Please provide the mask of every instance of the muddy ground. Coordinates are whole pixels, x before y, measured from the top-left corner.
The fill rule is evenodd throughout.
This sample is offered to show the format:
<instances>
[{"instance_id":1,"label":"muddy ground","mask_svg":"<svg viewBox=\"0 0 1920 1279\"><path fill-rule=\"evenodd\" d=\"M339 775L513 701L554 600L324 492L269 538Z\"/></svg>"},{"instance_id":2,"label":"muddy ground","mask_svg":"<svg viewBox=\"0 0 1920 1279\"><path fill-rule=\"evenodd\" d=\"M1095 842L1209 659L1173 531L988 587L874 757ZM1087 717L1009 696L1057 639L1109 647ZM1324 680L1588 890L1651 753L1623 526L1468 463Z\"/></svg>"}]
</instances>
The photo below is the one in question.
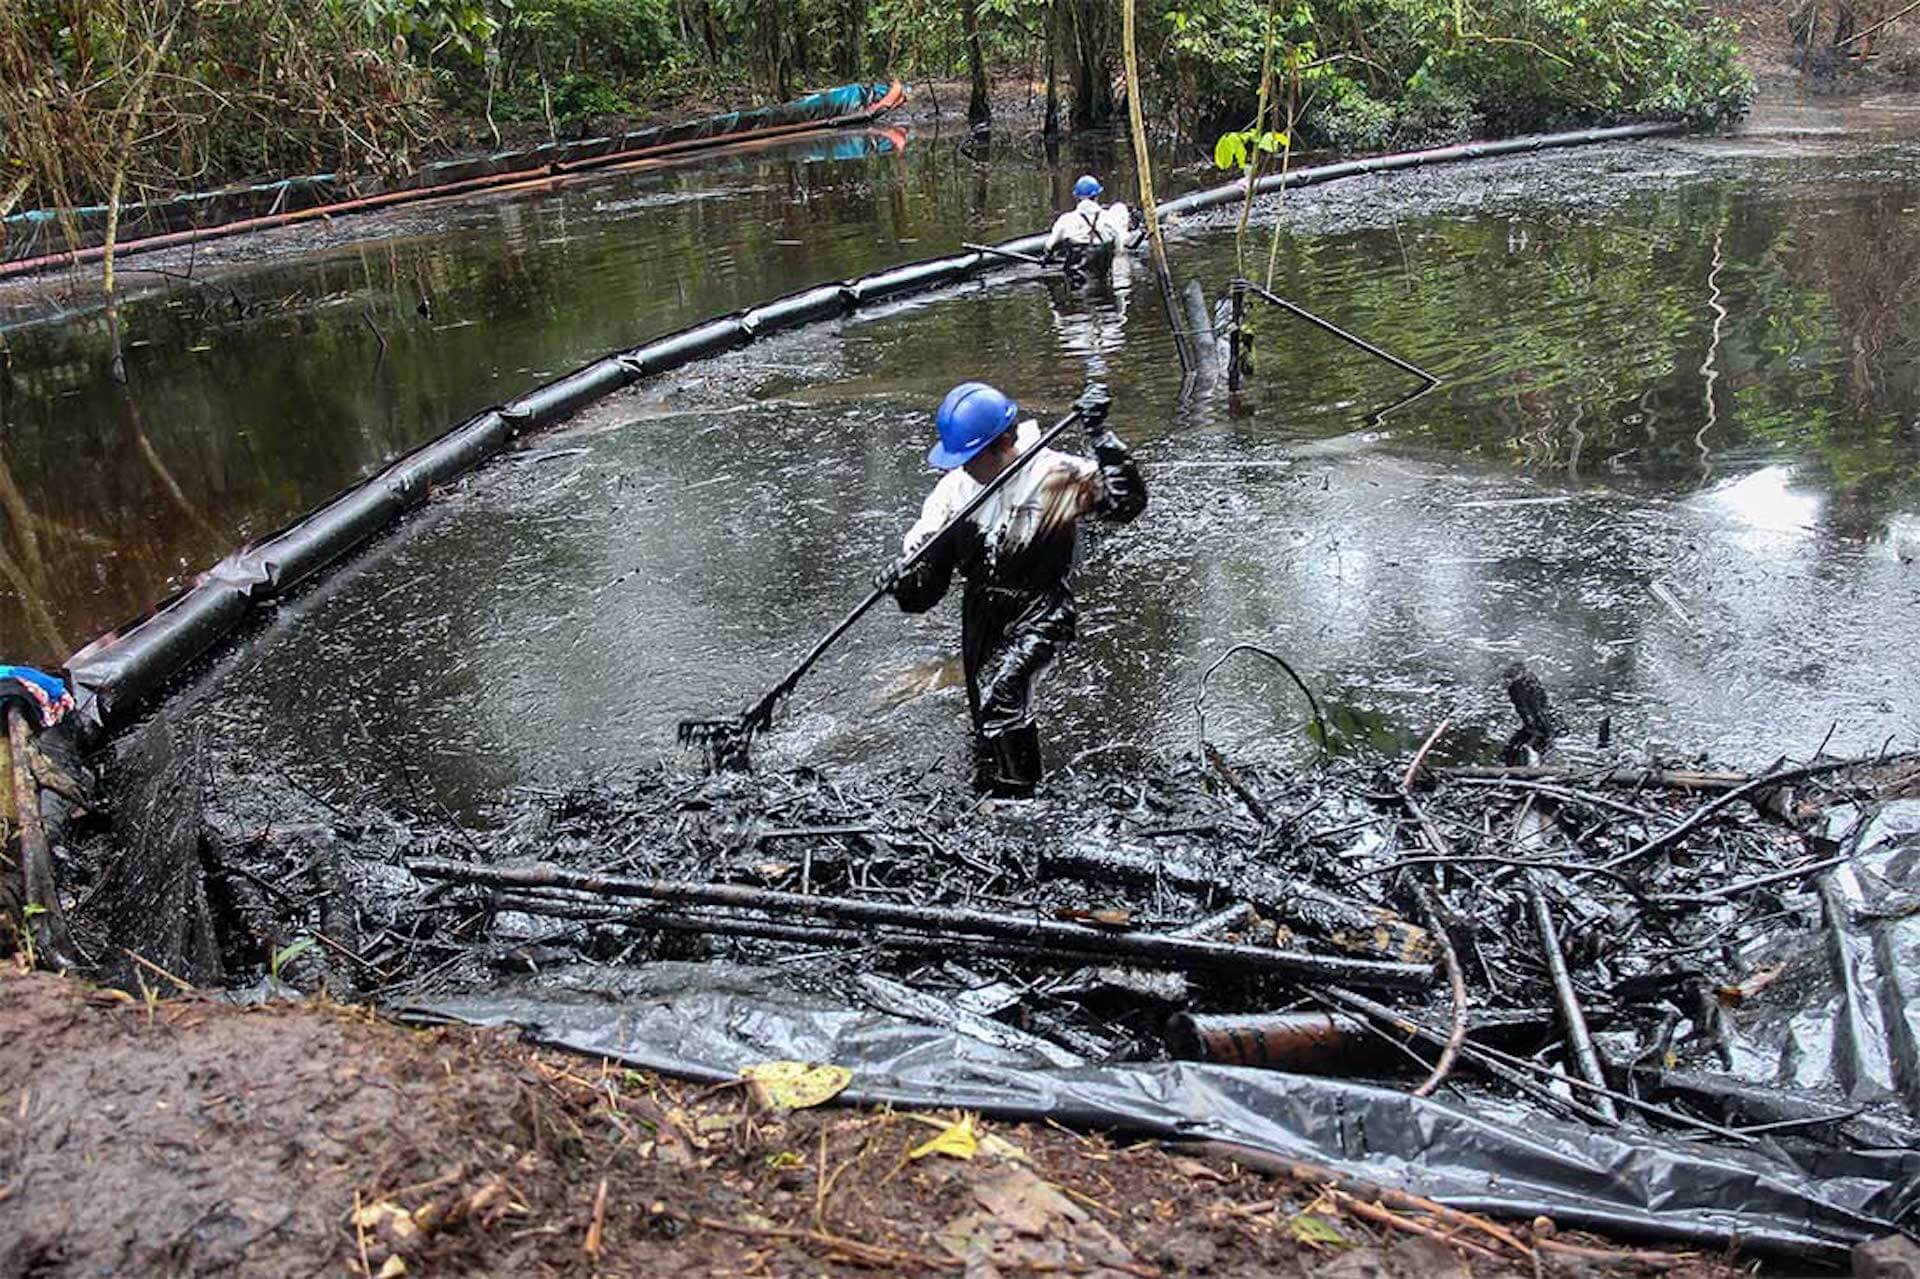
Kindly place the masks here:
<instances>
[{"instance_id":1,"label":"muddy ground","mask_svg":"<svg viewBox=\"0 0 1920 1279\"><path fill-rule=\"evenodd\" d=\"M1575 1274L1605 1263L1620 1273L1732 1274L1723 1261L1676 1253L1611 1253L1536 1224L1505 1241L1471 1223L1445 1223L1236 1164L1042 1126L983 1124L974 1156L911 1155L956 1117L833 1109L767 1110L742 1086L701 1087L523 1046L492 1032L398 1028L358 1009L314 1000L244 1008L162 987L147 1000L9 966L0 975L0 1081L0 1276L245 1274L774 1275L881 1273L1386 1276Z\"/></svg>"}]
</instances>

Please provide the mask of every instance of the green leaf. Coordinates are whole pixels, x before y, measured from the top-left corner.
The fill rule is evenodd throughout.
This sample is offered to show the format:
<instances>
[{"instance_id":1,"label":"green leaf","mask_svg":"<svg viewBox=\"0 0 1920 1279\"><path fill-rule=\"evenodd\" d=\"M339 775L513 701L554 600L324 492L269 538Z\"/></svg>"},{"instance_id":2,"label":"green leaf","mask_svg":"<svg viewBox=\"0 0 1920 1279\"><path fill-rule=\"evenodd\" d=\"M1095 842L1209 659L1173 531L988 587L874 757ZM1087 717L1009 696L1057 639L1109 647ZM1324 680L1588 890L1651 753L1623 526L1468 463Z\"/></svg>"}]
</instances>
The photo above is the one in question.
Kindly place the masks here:
<instances>
[{"instance_id":1,"label":"green leaf","mask_svg":"<svg viewBox=\"0 0 1920 1279\"><path fill-rule=\"evenodd\" d=\"M1289 1232L1295 1240L1311 1248L1338 1247L1347 1245L1350 1241L1334 1226L1322 1217L1311 1213L1302 1213L1293 1217L1288 1224Z\"/></svg>"},{"instance_id":2,"label":"green leaf","mask_svg":"<svg viewBox=\"0 0 1920 1279\"><path fill-rule=\"evenodd\" d=\"M298 939L273 954L270 963L271 974L277 983L279 973L284 967L311 949L316 943L316 939L310 935Z\"/></svg>"},{"instance_id":3,"label":"green leaf","mask_svg":"<svg viewBox=\"0 0 1920 1279\"><path fill-rule=\"evenodd\" d=\"M1248 163L1248 134L1244 132L1231 132L1222 135L1217 141L1214 151L1214 161L1217 168L1224 170L1244 169Z\"/></svg>"}]
</instances>

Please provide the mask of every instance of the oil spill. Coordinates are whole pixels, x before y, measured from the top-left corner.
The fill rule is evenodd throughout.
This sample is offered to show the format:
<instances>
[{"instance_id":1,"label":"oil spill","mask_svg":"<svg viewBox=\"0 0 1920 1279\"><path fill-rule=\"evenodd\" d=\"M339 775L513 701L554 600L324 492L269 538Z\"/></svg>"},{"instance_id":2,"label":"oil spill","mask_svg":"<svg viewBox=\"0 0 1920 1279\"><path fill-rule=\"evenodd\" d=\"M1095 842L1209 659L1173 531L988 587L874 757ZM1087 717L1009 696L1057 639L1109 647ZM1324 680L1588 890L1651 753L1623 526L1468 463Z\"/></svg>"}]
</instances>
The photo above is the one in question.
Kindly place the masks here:
<instances>
[{"instance_id":1,"label":"oil spill","mask_svg":"<svg viewBox=\"0 0 1920 1279\"><path fill-rule=\"evenodd\" d=\"M1920 372L1900 354L1915 338L1920 255L1914 179L1886 177L1912 143L1869 139L1850 151L1764 162L1711 141L1613 147L1300 191L1264 205L1246 261L1263 262L1273 213L1284 209L1275 290L1449 379L1442 389L1369 428L1368 413L1407 391L1407 378L1276 313L1253 315L1257 365L1240 394L1180 385L1164 313L1144 272L1116 293L1085 296L1006 278L765 345L589 411L564 438L586 452L475 476L356 567L283 610L277 626L217 670L201 691L221 706L227 748L264 764L329 774L398 801L417 780L469 818L508 782L615 771L659 758L678 719L735 712L860 594L933 483L922 462L931 405L957 380L992 375L1038 416L1062 410L1090 376L1106 378L1155 496L1146 520L1092 542L1077 581L1083 636L1042 692L1053 762L1120 743L1190 749L1197 674L1234 641L1267 642L1311 674L1346 753L1407 750L1445 715L1471 735L1500 716L1499 670L1517 655L1535 661L1582 735L1609 721L1617 739L1651 752L1690 748L1749 763L1820 743L1862 751L1913 735L1917 660L1904 642L1920 592L1909 571L1920 503ZM941 696L870 710L893 671L952 655L956 619L873 617L800 688L768 746L776 762L952 765L964 754L963 725ZM975 225L1045 207L1053 173L1004 157L985 202L912 148L902 157L811 166L804 176L844 175L806 207L832 224L807 275L894 255L859 226L919 229L944 200ZM624 261L648 216L601 229L562 194L512 216L567 221L572 250L522 233L499 319L448 340L513 345L514 333L552 353L630 324L642 276L624 276L590 307L566 285ZM1219 730L1236 747L1286 760L1311 753L1296 696L1254 670L1222 673ZM1175 271L1217 295L1242 258L1226 213L1175 235ZM740 198L666 206L734 212L734 266L765 245L766 172ZM787 281L723 274L676 304L675 322ZM670 273L715 256L705 223L667 222L684 247L653 241ZM425 396L406 420L446 421L453 403Z\"/></svg>"}]
</instances>

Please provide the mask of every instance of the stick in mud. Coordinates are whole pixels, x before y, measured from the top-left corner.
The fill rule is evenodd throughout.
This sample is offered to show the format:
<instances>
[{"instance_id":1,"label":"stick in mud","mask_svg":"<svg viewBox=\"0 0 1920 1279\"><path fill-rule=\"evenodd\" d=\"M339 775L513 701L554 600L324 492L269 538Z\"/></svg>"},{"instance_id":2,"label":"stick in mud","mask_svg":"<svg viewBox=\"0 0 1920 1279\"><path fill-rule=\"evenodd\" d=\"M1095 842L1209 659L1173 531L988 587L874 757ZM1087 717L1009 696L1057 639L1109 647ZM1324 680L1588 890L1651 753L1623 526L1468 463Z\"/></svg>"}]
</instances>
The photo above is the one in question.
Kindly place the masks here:
<instances>
[{"instance_id":1,"label":"stick in mud","mask_svg":"<svg viewBox=\"0 0 1920 1279\"><path fill-rule=\"evenodd\" d=\"M74 964L71 940L56 881L49 846L39 810L39 789L32 768L31 730L23 710L9 702L4 708L11 786L19 834L21 905L40 961L65 970Z\"/></svg>"},{"instance_id":2,"label":"stick in mud","mask_svg":"<svg viewBox=\"0 0 1920 1279\"><path fill-rule=\"evenodd\" d=\"M1333 957L1139 932L1114 932L1033 916L1004 915L971 909L930 907L755 889L730 884L651 881L570 871L551 866L500 867L421 859L408 867L419 878L505 888L559 888L594 894L863 922L956 937L969 934L1030 943L1057 944L1094 954L1149 960L1195 969L1232 969L1380 987L1415 988L1428 984L1435 974L1431 965Z\"/></svg>"},{"instance_id":3,"label":"stick in mud","mask_svg":"<svg viewBox=\"0 0 1920 1279\"><path fill-rule=\"evenodd\" d=\"M1544 894L1536 885L1529 892L1535 923L1555 992L1556 1003L1570 1044L1575 1065L1587 1082L1601 1088L1606 1087L1606 1077L1573 984L1549 904ZM1596 1094L1593 1106L1615 1124L1619 1121L1618 1112L1605 1094Z\"/></svg>"}]
</instances>

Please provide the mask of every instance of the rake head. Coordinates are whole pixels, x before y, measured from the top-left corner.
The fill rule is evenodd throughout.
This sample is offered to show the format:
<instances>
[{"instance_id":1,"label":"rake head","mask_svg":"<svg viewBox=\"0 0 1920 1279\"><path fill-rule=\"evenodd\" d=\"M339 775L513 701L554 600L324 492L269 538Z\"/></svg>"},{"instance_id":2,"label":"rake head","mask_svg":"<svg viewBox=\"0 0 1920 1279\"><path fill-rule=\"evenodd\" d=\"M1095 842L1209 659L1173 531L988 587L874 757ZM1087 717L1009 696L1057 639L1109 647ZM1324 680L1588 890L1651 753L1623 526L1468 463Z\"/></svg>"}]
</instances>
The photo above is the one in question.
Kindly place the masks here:
<instances>
[{"instance_id":1,"label":"rake head","mask_svg":"<svg viewBox=\"0 0 1920 1279\"><path fill-rule=\"evenodd\" d=\"M750 747L755 736L771 726L773 698L768 698L737 718L710 720L689 719L678 722L676 735L680 745L700 750L706 771L750 771Z\"/></svg>"}]
</instances>

